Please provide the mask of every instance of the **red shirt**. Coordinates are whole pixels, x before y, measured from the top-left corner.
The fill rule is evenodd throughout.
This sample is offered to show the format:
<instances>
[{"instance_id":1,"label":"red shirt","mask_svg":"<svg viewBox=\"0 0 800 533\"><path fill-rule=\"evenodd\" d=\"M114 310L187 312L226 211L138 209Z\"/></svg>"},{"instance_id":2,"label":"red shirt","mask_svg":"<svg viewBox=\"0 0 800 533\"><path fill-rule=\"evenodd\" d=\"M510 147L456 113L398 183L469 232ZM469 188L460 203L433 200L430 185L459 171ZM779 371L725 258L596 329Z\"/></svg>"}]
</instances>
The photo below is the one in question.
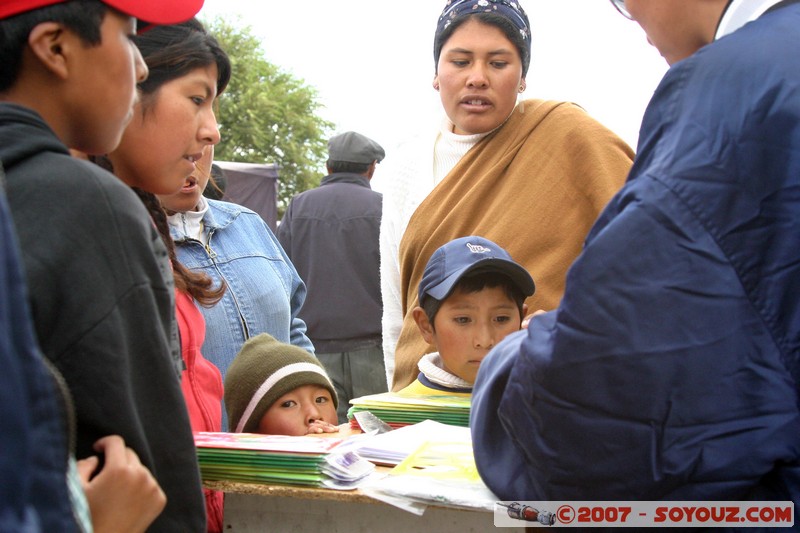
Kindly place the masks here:
<instances>
[{"instance_id":1,"label":"red shirt","mask_svg":"<svg viewBox=\"0 0 800 533\"><path fill-rule=\"evenodd\" d=\"M223 384L220 371L214 364L204 358L201 352L201 347L205 338L205 322L203 316L190 295L176 290L176 314L180 335L182 357L185 365L181 378L181 387L189 414L192 431L221 431L221 414L223 394ZM207 519L207 532L212 533L221 532L223 519L223 493L218 491L204 490L206 499Z\"/></svg>"}]
</instances>

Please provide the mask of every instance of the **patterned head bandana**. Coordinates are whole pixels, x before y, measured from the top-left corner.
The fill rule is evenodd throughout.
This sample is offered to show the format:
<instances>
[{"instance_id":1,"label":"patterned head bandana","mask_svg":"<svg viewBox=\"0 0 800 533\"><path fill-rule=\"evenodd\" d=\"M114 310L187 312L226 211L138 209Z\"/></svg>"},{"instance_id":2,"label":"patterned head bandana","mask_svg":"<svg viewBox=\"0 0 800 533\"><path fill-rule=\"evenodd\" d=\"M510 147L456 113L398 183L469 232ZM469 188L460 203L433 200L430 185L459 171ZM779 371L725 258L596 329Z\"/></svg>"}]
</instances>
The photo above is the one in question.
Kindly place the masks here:
<instances>
[{"instance_id":1,"label":"patterned head bandana","mask_svg":"<svg viewBox=\"0 0 800 533\"><path fill-rule=\"evenodd\" d=\"M442 13L439 18L436 33L438 34L445 30L456 18L466 14L481 13L494 13L509 19L519 31L523 39L530 43L530 33L528 17L518 2L511 0L448 0Z\"/></svg>"},{"instance_id":2,"label":"patterned head bandana","mask_svg":"<svg viewBox=\"0 0 800 533\"><path fill-rule=\"evenodd\" d=\"M448 0L443 11L438 20L436 32L437 36L447 29L455 20L465 15L483 13L491 13L502 16L511 22L518 31L527 48L527 56L530 57L531 45L529 19L519 3L515 0ZM527 71L528 64L524 64L524 71ZM438 61L438 57L434 58Z\"/></svg>"}]
</instances>

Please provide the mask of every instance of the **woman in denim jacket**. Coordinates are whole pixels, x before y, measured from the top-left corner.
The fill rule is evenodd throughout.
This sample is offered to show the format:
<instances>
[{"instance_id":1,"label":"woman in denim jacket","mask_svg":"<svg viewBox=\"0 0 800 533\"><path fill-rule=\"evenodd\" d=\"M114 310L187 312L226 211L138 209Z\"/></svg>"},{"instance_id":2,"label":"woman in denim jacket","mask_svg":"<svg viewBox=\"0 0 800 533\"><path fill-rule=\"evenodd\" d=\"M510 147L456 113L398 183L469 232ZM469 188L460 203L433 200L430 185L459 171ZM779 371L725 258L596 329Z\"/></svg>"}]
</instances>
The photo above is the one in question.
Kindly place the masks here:
<instances>
[{"instance_id":1,"label":"woman in denim jacket","mask_svg":"<svg viewBox=\"0 0 800 533\"><path fill-rule=\"evenodd\" d=\"M224 280L228 289L219 303L209 308L201 307L207 326L206 336L202 351L205 357L216 365L224 377L229 366L246 340L261 333L268 333L280 341L298 346L314 354L314 347L306 335L306 324L297 316L306 296L306 287L272 231L256 212L236 204L203 198L202 193L209 180L214 147L208 147L197 164L197 170L177 194L159 197L169 215L170 231L176 245L178 258L187 268L203 271L217 281ZM228 426L223 411L223 430Z\"/></svg>"}]
</instances>

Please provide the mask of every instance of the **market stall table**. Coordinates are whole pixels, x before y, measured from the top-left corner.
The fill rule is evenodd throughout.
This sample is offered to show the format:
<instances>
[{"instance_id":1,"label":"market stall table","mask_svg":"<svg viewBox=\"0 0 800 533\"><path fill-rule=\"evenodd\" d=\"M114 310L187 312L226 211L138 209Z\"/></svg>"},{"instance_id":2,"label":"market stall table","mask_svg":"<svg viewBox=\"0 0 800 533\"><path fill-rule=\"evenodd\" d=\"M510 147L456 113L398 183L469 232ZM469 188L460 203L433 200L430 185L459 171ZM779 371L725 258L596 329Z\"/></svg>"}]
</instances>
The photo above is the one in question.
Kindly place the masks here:
<instances>
[{"instance_id":1,"label":"market stall table","mask_svg":"<svg viewBox=\"0 0 800 533\"><path fill-rule=\"evenodd\" d=\"M431 506L420 516L374 499L358 490L340 491L328 489L215 481L204 483L204 487L225 492L224 531L240 532L301 533L307 532L346 533L412 532L417 533L482 533L495 530L493 513ZM524 527L502 529L502 533L513 533L526 531ZM387 467L378 467L379 470L388 471Z\"/></svg>"}]
</instances>

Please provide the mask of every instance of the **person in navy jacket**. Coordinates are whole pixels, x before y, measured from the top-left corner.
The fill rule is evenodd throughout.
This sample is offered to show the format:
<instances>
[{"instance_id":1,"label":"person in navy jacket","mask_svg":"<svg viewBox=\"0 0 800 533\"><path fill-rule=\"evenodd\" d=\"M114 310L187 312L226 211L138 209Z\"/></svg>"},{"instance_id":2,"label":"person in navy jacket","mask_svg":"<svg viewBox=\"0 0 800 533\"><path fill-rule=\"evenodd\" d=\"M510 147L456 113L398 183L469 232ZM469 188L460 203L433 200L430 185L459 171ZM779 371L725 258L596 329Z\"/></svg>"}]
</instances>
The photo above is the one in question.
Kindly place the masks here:
<instances>
[{"instance_id":1,"label":"person in navy jacket","mask_svg":"<svg viewBox=\"0 0 800 533\"><path fill-rule=\"evenodd\" d=\"M483 360L474 388L471 421L476 463L483 480L502 499L549 500L787 500L800 502L800 411L797 404L800 375L800 85L800 63L792 50L800 50L800 2L768 0L709 0L690 2L628 0L613 2L625 14L638 22L671 66L653 96L643 120L636 159L627 182L599 218L568 275L564 297L557 310L534 317L526 331L510 335Z\"/></svg>"}]
</instances>

